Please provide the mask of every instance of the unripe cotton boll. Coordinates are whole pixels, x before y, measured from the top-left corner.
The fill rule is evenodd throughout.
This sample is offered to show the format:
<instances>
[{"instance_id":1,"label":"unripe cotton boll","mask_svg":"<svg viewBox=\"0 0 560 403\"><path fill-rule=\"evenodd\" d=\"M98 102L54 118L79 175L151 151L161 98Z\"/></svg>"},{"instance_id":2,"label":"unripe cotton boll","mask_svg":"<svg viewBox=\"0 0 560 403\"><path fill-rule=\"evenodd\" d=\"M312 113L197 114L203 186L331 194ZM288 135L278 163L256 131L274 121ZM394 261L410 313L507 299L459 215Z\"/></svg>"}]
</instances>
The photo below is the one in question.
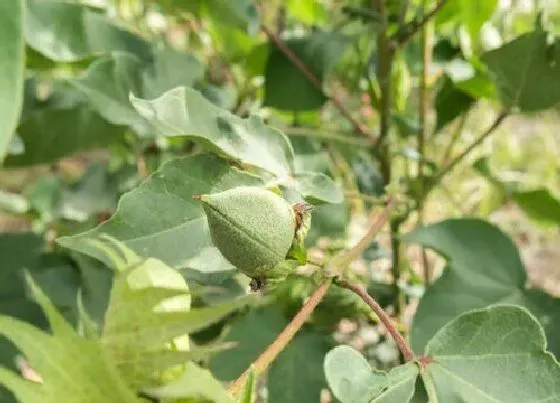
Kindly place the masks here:
<instances>
[{"instance_id":1,"label":"unripe cotton boll","mask_svg":"<svg viewBox=\"0 0 560 403\"><path fill-rule=\"evenodd\" d=\"M281 277L286 275L286 268L282 265L293 242L296 228L296 216L292 207L285 199L270 191L260 188L243 186L222 192L202 195L198 197L201 201L207 217L212 241L228 261L246 275L254 279L263 279Z\"/></svg>"}]
</instances>

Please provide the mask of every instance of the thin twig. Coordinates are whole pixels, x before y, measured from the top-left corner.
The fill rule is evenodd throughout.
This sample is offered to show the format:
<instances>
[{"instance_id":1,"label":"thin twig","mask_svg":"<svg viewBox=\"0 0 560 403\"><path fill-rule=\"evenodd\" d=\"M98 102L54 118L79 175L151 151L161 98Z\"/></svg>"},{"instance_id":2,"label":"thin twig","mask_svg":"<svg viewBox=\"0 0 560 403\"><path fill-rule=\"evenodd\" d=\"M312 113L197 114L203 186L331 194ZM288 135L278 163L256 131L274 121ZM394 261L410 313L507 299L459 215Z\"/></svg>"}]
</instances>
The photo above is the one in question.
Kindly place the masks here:
<instances>
[{"instance_id":1,"label":"thin twig","mask_svg":"<svg viewBox=\"0 0 560 403\"><path fill-rule=\"evenodd\" d=\"M355 136L351 137L349 136L345 136L335 133L327 131L323 129L314 129L302 127L295 127L292 126L281 129L289 136L297 136L310 137L327 140L334 141L346 144L364 147L370 146L373 143L368 139L363 138Z\"/></svg>"},{"instance_id":2,"label":"thin twig","mask_svg":"<svg viewBox=\"0 0 560 403\"><path fill-rule=\"evenodd\" d=\"M321 82L301 59L279 39L277 35L263 25L261 29L267 36L270 41L299 69L316 89L324 93ZM355 130L373 141L376 141L377 137L372 133L367 130L365 126L354 118L350 112L346 109L341 100L333 94L330 95L326 94L325 95L334 105L347 120L351 123Z\"/></svg>"},{"instance_id":3,"label":"thin twig","mask_svg":"<svg viewBox=\"0 0 560 403\"><path fill-rule=\"evenodd\" d=\"M501 124L508 115L507 111L502 111L497 117L488 129L482 134L472 143L460 154L456 157L446 166L437 174L432 182L432 186L437 183L467 156L478 146L494 132Z\"/></svg>"},{"instance_id":4,"label":"thin twig","mask_svg":"<svg viewBox=\"0 0 560 403\"><path fill-rule=\"evenodd\" d=\"M447 2L447 0L440 0L433 9L426 14L424 16L422 19L411 24L407 29L405 33L400 35L397 32L397 36L395 39L399 46L402 46L410 41L414 37L416 33L424 27L441 9Z\"/></svg>"},{"instance_id":5,"label":"thin twig","mask_svg":"<svg viewBox=\"0 0 560 403\"><path fill-rule=\"evenodd\" d=\"M462 115L459 121L457 126L452 135L451 139L446 148L443 155L441 166L447 165L450 161L451 156L454 148L462 133L466 123L468 116L468 111Z\"/></svg>"},{"instance_id":6,"label":"thin twig","mask_svg":"<svg viewBox=\"0 0 560 403\"><path fill-rule=\"evenodd\" d=\"M368 293L364 286L360 284L353 284L346 280L341 278L336 278L334 283L353 292L361 298L376 314L384 325L395 341L399 349L402 353L406 361L410 361L415 359L414 353L404 338L397 329L397 327L388 315L378 303Z\"/></svg>"},{"instance_id":7,"label":"thin twig","mask_svg":"<svg viewBox=\"0 0 560 403\"><path fill-rule=\"evenodd\" d=\"M418 170L417 172L420 189L418 208L418 223L421 227L424 222L426 197L424 197L426 181L424 173L425 153L425 147L427 128L427 121L429 97L428 80L428 75L432 57L433 39L433 35L432 24L426 23L421 29L421 35L420 40L423 53L419 93L419 107L418 111L419 115L420 128L417 134L417 143L419 157L418 162ZM427 257L425 248L421 247L422 267L424 282L427 286L431 280L431 269ZM422 7L425 8L430 0L423 0Z\"/></svg>"},{"instance_id":8,"label":"thin twig","mask_svg":"<svg viewBox=\"0 0 560 403\"><path fill-rule=\"evenodd\" d=\"M229 394L233 397L237 396L243 388L252 369L256 377L262 374L275 359L283 350L311 315L316 307L321 301L327 292L332 282L331 277L323 281L306 302L292 320L268 347L252 364L245 372L232 383L228 390Z\"/></svg>"}]
</instances>

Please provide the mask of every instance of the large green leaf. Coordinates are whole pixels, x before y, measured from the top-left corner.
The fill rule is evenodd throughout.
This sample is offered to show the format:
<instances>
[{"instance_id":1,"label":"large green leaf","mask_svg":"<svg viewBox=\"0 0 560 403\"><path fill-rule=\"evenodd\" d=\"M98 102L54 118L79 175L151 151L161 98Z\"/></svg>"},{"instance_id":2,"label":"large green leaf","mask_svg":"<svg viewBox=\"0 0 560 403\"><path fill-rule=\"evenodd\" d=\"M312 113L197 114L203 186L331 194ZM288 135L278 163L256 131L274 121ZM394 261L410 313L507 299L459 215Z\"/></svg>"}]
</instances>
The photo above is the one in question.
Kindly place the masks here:
<instances>
[{"instance_id":1,"label":"large green leaf","mask_svg":"<svg viewBox=\"0 0 560 403\"><path fill-rule=\"evenodd\" d=\"M151 128L137 112L130 102L129 95L133 94L139 97L155 97L160 95L164 92L178 86L191 86L203 75L203 65L191 55L164 48L155 51L153 60L149 62L143 61L131 54L116 52L91 64L84 76L70 83L85 95L94 109L102 116L113 124L131 126L138 134L145 135L152 133Z\"/></svg>"},{"instance_id":2,"label":"large green leaf","mask_svg":"<svg viewBox=\"0 0 560 403\"><path fill-rule=\"evenodd\" d=\"M105 255L96 248L92 248L83 242L83 238L96 237L103 233L111 235L143 257L152 257L158 259L175 268L189 268L204 272L221 272L233 270L233 266L226 260L212 244L206 219L200 203L192 198L193 195L222 191L241 185L263 185L260 179L231 167L219 158L206 155L175 159L161 166L149 179L133 190L122 197L118 204L117 211L113 217L93 230L69 237L62 237L58 241L61 245L89 255L110 264Z\"/></svg>"},{"instance_id":3,"label":"large green leaf","mask_svg":"<svg viewBox=\"0 0 560 403\"><path fill-rule=\"evenodd\" d=\"M360 403L381 402L385 403L432 402L507 403L557 401L560 388L560 366L553 356L545 351L546 343L543 330L536 319L522 307L507 305L491 307L466 313L446 324L428 343L424 356L416 363L407 363L394 368L388 373L374 371L360 353L348 346L339 346L327 354L324 365L326 376L333 394L343 403ZM423 385L416 381L420 374ZM419 372L418 364L423 368Z\"/></svg>"},{"instance_id":4,"label":"large green leaf","mask_svg":"<svg viewBox=\"0 0 560 403\"><path fill-rule=\"evenodd\" d=\"M5 162L6 166L20 166L53 162L62 157L70 155L76 152L96 148L100 148L123 141L124 133L124 127L111 125L88 106L82 104L68 109L44 108L28 114L18 127L17 132L24 145L24 153L16 155L8 155Z\"/></svg>"},{"instance_id":5,"label":"large green leaf","mask_svg":"<svg viewBox=\"0 0 560 403\"><path fill-rule=\"evenodd\" d=\"M133 53L144 60L149 60L151 56L150 46L144 40L128 31L110 22L101 10L79 4L62 1L26 0L25 40L35 50L53 60L64 62L71 62L86 58L93 55L106 53L118 50Z\"/></svg>"},{"instance_id":6,"label":"large green leaf","mask_svg":"<svg viewBox=\"0 0 560 403\"><path fill-rule=\"evenodd\" d=\"M348 346L338 346L329 352L324 359L324 371L331 390L337 399L344 403L368 403L372 402L383 403L405 403L410 401L414 392L416 379L419 373L418 365L411 363L397 367L388 372L374 371L364 357L356 350Z\"/></svg>"},{"instance_id":7,"label":"large green leaf","mask_svg":"<svg viewBox=\"0 0 560 403\"><path fill-rule=\"evenodd\" d=\"M542 223L557 225L560 225L560 200L547 189L545 188L538 189L517 191L512 194L512 198L525 213L531 218Z\"/></svg>"},{"instance_id":8,"label":"large green leaf","mask_svg":"<svg viewBox=\"0 0 560 403\"><path fill-rule=\"evenodd\" d=\"M194 90L180 87L167 92L159 98L152 100L145 100L132 96L132 103L139 113L154 126L161 135L168 136L188 136L198 140L208 148L213 151L237 161L263 168L283 178L287 177L293 170L293 150L287 138L278 130L265 125L260 118L253 116L247 119L243 119L215 106L207 100L198 92Z\"/></svg>"},{"instance_id":9,"label":"large green leaf","mask_svg":"<svg viewBox=\"0 0 560 403\"><path fill-rule=\"evenodd\" d=\"M558 394L560 390L560 366L551 354L545 352L546 344L545 335L537 320L524 309L516 306L497 306L464 314L454 320L441 329L426 346L426 354L432 358L422 376L431 402L472 402L483 403L506 402L531 402L558 401Z\"/></svg>"},{"instance_id":10,"label":"large green leaf","mask_svg":"<svg viewBox=\"0 0 560 403\"><path fill-rule=\"evenodd\" d=\"M481 59L487 64L497 88L499 89L501 99L506 107L519 107L522 111L531 112L549 108L560 102L560 85L557 78L560 74L560 42L557 41L549 45L547 41L547 33L539 29L529 33L525 34L495 50L485 53Z\"/></svg>"},{"instance_id":11,"label":"large green leaf","mask_svg":"<svg viewBox=\"0 0 560 403\"><path fill-rule=\"evenodd\" d=\"M210 368L213 374L221 380L226 381L234 380L246 370L249 366L274 340L288 322L280 311L274 305L251 310L242 317L233 322L225 337L225 341L236 343L236 347L230 350L225 351L213 357L210 363Z\"/></svg>"},{"instance_id":12,"label":"large green leaf","mask_svg":"<svg viewBox=\"0 0 560 403\"><path fill-rule=\"evenodd\" d=\"M50 300L31 280L30 283L33 294L47 316L52 334L44 332L28 323L6 316L0 316L0 333L10 339L23 353L33 369L40 374L43 382L40 384L29 382L10 370L0 369L0 382L14 393L21 403L34 403L40 401L45 403L66 402L139 402L133 391L129 389L119 375L116 368L107 360L98 339L87 339L80 337L55 308Z\"/></svg>"},{"instance_id":13,"label":"large green leaf","mask_svg":"<svg viewBox=\"0 0 560 403\"><path fill-rule=\"evenodd\" d=\"M23 101L25 58L24 48L23 29L24 9L23 0L5 0L0 3L0 121L2 122L0 132L0 162L1 164L7 152L18 121Z\"/></svg>"},{"instance_id":14,"label":"large green leaf","mask_svg":"<svg viewBox=\"0 0 560 403\"><path fill-rule=\"evenodd\" d=\"M441 277L434 282L426 291L419 304L411 332L412 344L415 351L421 351L431 337L442 326L456 316L464 312L498 303L512 303L526 306L540 320L551 340L557 340L560 332L558 325L560 317L560 301L537 290L526 288L527 275L517 249L511 239L496 227L485 221L474 219L451 219L416 230L404 236L404 242L417 243L437 251L448 259L448 264ZM558 344L551 344L550 348L558 355L560 351Z\"/></svg>"},{"instance_id":15,"label":"large green leaf","mask_svg":"<svg viewBox=\"0 0 560 403\"><path fill-rule=\"evenodd\" d=\"M277 358L271 366L268 375L268 403L282 403L286 402L303 403L320 401L321 390L327 385L322 367L323 359L331 346L331 341L328 336L303 328L296 336L287 347Z\"/></svg>"},{"instance_id":16,"label":"large green leaf","mask_svg":"<svg viewBox=\"0 0 560 403\"><path fill-rule=\"evenodd\" d=\"M316 109L321 107L327 99L321 90L317 89L293 62L286 57L284 53L271 44L271 47L265 73L265 96L264 105L283 110L294 111ZM349 43L348 39L339 33L316 31L306 37L286 40L284 44L289 49L306 65L311 73L322 83L329 71L341 56Z\"/></svg>"}]
</instances>

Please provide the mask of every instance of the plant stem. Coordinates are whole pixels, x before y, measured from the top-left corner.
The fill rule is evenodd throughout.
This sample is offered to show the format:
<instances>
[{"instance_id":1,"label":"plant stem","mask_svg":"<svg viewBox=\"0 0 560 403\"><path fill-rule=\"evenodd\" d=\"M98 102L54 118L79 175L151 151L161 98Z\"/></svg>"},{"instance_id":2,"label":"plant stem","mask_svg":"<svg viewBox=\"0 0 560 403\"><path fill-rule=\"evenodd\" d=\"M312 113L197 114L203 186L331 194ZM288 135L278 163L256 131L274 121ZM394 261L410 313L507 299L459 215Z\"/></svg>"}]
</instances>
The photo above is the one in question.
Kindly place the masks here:
<instances>
[{"instance_id":1,"label":"plant stem","mask_svg":"<svg viewBox=\"0 0 560 403\"><path fill-rule=\"evenodd\" d=\"M451 139L443 154L441 166L446 165L449 163L454 147L459 139L462 133L468 117L468 112L465 112L460 119L456 128L452 135Z\"/></svg>"},{"instance_id":2,"label":"plant stem","mask_svg":"<svg viewBox=\"0 0 560 403\"><path fill-rule=\"evenodd\" d=\"M419 92L419 108L418 113L419 115L420 129L417 133L418 153L419 154L417 176L418 174L419 188L418 223L420 226L424 224L425 204L425 177L424 172L426 131L429 100L428 79L428 75L432 57L433 39L433 31L431 23L426 23L421 30L421 35L420 39L423 56ZM431 275L427 257L426 251L422 246L421 250L424 281L426 285L430 283L431 279ZM430 0L423 0L422 9L425 9Z\"/></svg>"},{"instance_id":3,"label":"plant stem","mask_svg":"<svg viewBox=\"0 0 560 403\"><path fill-rule=\"evenodd\" d=\"M287 127L282 130L289 136L299 136L310 137L334 141L350 145L365 147L369 146L373 143L370 140L359 137L355 137L345 136L323 130L324 129L319 130L311 129L303 127L292 127Z\"/></svg>"},{"instance_id":4,"label":"plant stem","mask_svg":"<svg viewBox=\"0 0 560 403\"><path fill-rule=\"evenodd\" d=\"M395 38L396 42L401 46L409 42L415 35L419 31L440 11L447 2L447 0L439 0L435 7L430 11L420 20L415 22L409 27L405 33L400 35L397 32L397 38Z\"/></svg>"},{"instance_id":5,"label":"plant stem","mask_svg":"<svg viewBox=\"0 0 560 403\"><path fill-rule=\"evenodd\" d=\"M334 283L353 292L361 298L376 314L396 343L399 349L407 362L415 359L415 355L407 342L397 329L395 324L379 304L367 292L364 286L360 284L353 284L342 278L336 278Z\"/></svg>"},{"instance_id":6,"label":"plant stem","mask_svg":"<svg viewBox=\"0 0 560 403\"><path fill-rule=\"evenodd\" d=\"M377 74L381 92L380 101L380 133L378 143L373 147L377 152L380 163L380 169L385 182L387 184L391 183L392 175L390 139L389 140L391 119L391 92L392 68L395 49L393 43L387 35L388 19L388 11L384 0L374 0L374 7L376 7L381 19L382 29L378 37L377 50L378 48L378 70ZM400 277L400 243L399 238L400 218L391 220L391 230L390 234L392 249L392 269L395 300L395 309L398 316L401 312L400 291L398 284Z\"/></svg>"},{"instance_id":7,"label":"plant stem","mask_svg":"<svg viewBox=\"0 0 560 403\"><path fill-rule=\"evenodd\" d=\"M268 38L305 76L316 89L324 93L321 82L301 59L278 38L273 32L263 25L261 29L267 36ZM351 113L346 108L341 100L333 94L330 95L326 94L325 95L334 105L347 120L351 123L355 130L375 142L377 138L373 133L369 132L365 126L353 117Z\"/></svg>"},{"instance_id":8,"label":"plant stem","mask_svg":"<svg viewBox=\"0 0 560 403\"><path fill-rule=\"evenodd\" d=\"M292 320L277 337L267 348L249 367L245 372L232 383L228 390L229 394L234 397L240 393L245 384L250 372L253 371L256 378L263 373L283 350L311 315L326 293L333 280L333 276L324 280L305 303ZM393 205L392 198L385 209L379 214L372 214L368 231L354 247L342 253L329 262L330 267L334 261L340 267L348 264L353 260L366 248L388 219Z\"/></svg>"},{"instance_id":9,"label":"plant stem","mask_svg":"<svg viewBox=\"0 0 560 403\"><path fill-rule=\"evenodd\" d=\"M332 282L332 278L326 278L308 299L292 320L268 347L252 364L252 369L256 377L262 374L283 350L311 315L314 310L326 294ZM232 383L228 390L229 394L234 398L242 391L251 370L251 365L245 372Z\"/></svg>"},{"instance_id":10,"label":"plant stem","mask_svg":"<svg viewBox=\"0 0 560 403\"><path fill-rule=\"evenodd\" d=\"M472 143L460 154L456 157L435 176L431 185L432 186L438 183L448 173L476 148L478 146L486 139L498 128L508 115L507 111L502 111L497 117L488 129L482 134Z\"/></svg>"},{"instance_id":11,"label":"plant stem","mask_svg":"<svg viewBox=\"0 0 560 403\"><path fill-rule=\"evenodd\" d=\"M377 44L378 50L378 66L377 75L380 88L380 132L378 140L374 147L378 152L380 163L381 172L387 185L391 180L390 148L389 145L389 135L391 119L391 75L394 52L393 46L387 35L388 15L385 0L374 0L374 6L377 10L380 16L382 27L381 31L379 32Z\"/></svg>"}]
</instances>

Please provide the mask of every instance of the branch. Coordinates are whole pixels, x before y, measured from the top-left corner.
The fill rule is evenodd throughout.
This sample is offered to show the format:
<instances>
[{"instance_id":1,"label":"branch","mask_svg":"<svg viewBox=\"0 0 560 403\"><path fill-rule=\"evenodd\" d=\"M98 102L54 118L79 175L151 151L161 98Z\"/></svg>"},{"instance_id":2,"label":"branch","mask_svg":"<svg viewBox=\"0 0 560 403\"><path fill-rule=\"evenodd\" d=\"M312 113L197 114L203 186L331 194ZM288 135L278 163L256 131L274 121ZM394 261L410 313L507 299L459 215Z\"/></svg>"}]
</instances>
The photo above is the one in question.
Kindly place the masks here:
<instances>
[{"instance_id":1,"label":"branch","mask_svg":"<svg viewBox=\"0 0 560 403\"><path fill-rule=\"evenodd\" d=\"M460 154L456 157L433 178L431 185L432 186L437 183L469 154L487 138L497 129L508 115L507 111L502 111L498 116L489 128L481 135L470 145Z\"/></svg>"},{"instance_id":2,"label":"branch","mask_svg":"<svg viewBox=\"0 0 560 403\"><path fill-rule=\"evenodd\" d=\"M256 377L262 374L283 350L311 315L316 307L321 301L327 292L332 282L331 277L324 280L302 307L292 320L268 347L251 365L242 375L235 380L228 390L229 394L233 397L237 396L243 388L252 369Z\"/></svg>"},{"instance_id":3,"label":"branch","mask_svg":"<svg viewBox=\"0 0 560 403\"><path fill-rule=\"evenodd\" d=\"M425 198L424 196L426 184L426 180L424 172L428 109L429 97L428 79L429 69L432 60L433 42L433 24L427 23L421 28L420 41L423 55L422 60L422 67L420 81L418 115L419 113L420 129L417 133L417 144L419 157L417 171L419 186L418 221L419 226L424 224L425 206ZM421 248L422 266L424 278L424 282L426 286L430 283L431 275L431 271L425 248ZM422 5L423 11L429 0L423 0Z\"/></svg>"},{"instance_id":4,"label":"branch","mask_svg":"<svg viewBox=\"0 0 560 403\"><path fill-rule=\"evenodd\" d=\"M384 325L395 341L407 362L415 359L414 353L391 319L383 309L367 292L364 286L360 284L353 284L342 278L336 278L335 281L336 284L353 292L361 298L376 314Z\"/></svg>"},{"instance_id":5,"label":"branch","mask_svg":"<svg viewBox=\"0 0 560 403\"><path fill-rule=\"evenodd\" d=\"M295 65L305 76L315 88L323 93L322 85L319 80L302 60L278 38L279 37L263 25L261 29L267 36L270 41ZM367 130L365 126L354 118L351 114L344 106L341 100L338 99L334 94L330 95L324 94L334 105L347 120L351 123L355 130L373 141L376 141L376 136Z\"/></svg>"},{"instance_id":6,"label":"branch","mask_svg":"<svg viewBox=\"0 0 560 403\"><path fill-rule=\"evenodd\" d=\"M284 133L290 136L299 136L310 137L343 143L344 144L352 145L360 147L368 147L373 143L369 140L361 137L353 136L352 137L340 135L336 133L323 130L316 130L308 128L302 127L295 127L291 126L282 129Z\"/></svg>"},{"instance_id":7,"label":"branch","mask_svg":"<svg viewBox=\"0 0 560 403\"><path fill-rule=\"evenodd\" d=\"M434 8L426 14L424 16L421 20L413 22L407 27L407 31L403 33L397 33L394 39L396 43L400 46L402 46L409 42L415 35L418 31L422 29L443 7L447 2L447 0L440 0Z\"/></svg>"},{"instance_id":8,"label":"branch","mask_svg":"<svg viewBox=\"0 0 560 403\"><path fill-rule=\"evenodd\" d=\"M232 383L228 390L229 394L234 397L238 395L242 390L251 371L253 371L256 377L263 373L283 350L311 315L316 307L321 301L326 294L333 280L332 278L326 278L314 292L291 321L277 337L267 348L249 367L243 374ZM393 206L393 200L391 199L384 211L377 215L372 215L370 222L370 226L367 232L359 242L352 248L332 260L331 264L336 261L340 265L346 265L362 252L366 248L388 219L391 210Z\"/></svg>"}]
</instances>

